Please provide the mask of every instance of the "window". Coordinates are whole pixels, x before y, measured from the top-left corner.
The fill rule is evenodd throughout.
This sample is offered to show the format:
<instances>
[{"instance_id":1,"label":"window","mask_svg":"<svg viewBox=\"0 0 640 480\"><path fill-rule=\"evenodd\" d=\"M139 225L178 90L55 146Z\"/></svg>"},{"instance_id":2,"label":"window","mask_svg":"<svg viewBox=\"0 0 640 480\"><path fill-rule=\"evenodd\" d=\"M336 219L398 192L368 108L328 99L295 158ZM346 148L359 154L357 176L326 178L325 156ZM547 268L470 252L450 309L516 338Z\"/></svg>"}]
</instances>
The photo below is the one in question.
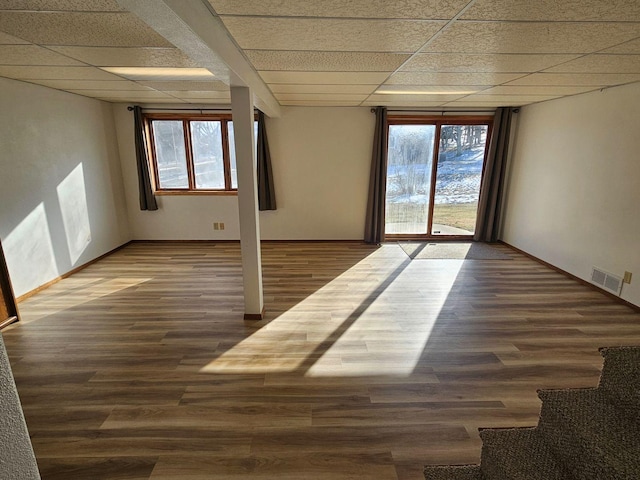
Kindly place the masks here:
<instances>
[{"instance_id":1,"label":"window","mask_svg":"<svg viewBox=\"0 0 640 480\"><path fill-rule=\"evenodd\" d=\"M162 194L197 193L234 193L237 188L237 179L233 124L230 115L204 115L182 116L163 114L152 114L145 117L149 136L150 158L153 169L156 193ZM254 122L254 140L257 139L257 122Z\"/></svg>"},{"instance_id":2,"label":"window","mask_svg":"<svg viewBox=\"0 0 640 480\"><path fill-rule=\"evenodd\" d=\"M456 237L468 237L474 234L481 181L491 123L491 117L449 117L434 119L426 117L389 117L388 150L385 220L385 233L386 237L417 238L449 236Z\"/></svg>"}]
</instances>

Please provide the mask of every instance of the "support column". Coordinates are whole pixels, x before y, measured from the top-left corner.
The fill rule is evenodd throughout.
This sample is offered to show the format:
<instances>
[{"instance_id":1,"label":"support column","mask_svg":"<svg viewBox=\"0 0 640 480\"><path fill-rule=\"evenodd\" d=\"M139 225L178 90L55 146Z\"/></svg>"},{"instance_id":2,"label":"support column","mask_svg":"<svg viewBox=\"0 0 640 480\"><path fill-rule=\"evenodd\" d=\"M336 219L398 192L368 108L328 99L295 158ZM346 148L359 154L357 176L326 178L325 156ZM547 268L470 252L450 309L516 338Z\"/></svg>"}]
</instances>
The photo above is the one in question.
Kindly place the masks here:
<instances>
[{"instance_id":1,"label":"support column","mask_svg":"<svg viewBox=\"0 0 640 480\"><path fill-rule=\"evenodd\" d=\"M243 277L245 312L244 316L245 320L258 320L263 318L263 294L258 205L256 161L254 154L254 116L252 94L250 88L231 86L231 99L237 170L239 216Z\"/></svg>"}]
</instances>

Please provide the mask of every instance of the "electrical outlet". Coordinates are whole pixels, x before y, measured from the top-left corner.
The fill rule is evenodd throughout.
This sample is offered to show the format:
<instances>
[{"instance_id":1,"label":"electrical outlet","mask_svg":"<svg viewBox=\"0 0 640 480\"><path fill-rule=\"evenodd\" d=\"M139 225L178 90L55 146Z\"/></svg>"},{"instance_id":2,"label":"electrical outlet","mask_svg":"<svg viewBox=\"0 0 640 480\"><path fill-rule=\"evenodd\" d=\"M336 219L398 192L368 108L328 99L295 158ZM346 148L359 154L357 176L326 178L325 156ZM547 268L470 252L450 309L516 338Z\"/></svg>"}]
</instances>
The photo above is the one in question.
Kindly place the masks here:
<instances>
[{"instance_id":1,"label":"electrical outlet","mask_svg":"<svg viewBox=\"0 0 640 480\"><path fill-rule=\"evenodd\" d=\"M224 230L225 229L225 225L222 221L219 225L219 229L222 230Z\"/></svg>"},{"instance_id":2,"label":"electrical outlet","mask_svg":"<svg viewBox=\"0 0 640 480\"><path fill-rule=\"evenodd\" d=\"M213 225L213 229L215 230L219 230L220 228L220 224L218 222L214 222Z\"/></svg>"},{"instance_id":3,"label":"electrical outlet","mask_svg":"<svg viewBox=\"0 0 640 480\"><path fill-rule=\"evenodd\" d=\"M625 271L623 279L623 283L625 283L630 284L631 282L632 277L632 273L627 271Z\"/></svg>"}]
</instances>

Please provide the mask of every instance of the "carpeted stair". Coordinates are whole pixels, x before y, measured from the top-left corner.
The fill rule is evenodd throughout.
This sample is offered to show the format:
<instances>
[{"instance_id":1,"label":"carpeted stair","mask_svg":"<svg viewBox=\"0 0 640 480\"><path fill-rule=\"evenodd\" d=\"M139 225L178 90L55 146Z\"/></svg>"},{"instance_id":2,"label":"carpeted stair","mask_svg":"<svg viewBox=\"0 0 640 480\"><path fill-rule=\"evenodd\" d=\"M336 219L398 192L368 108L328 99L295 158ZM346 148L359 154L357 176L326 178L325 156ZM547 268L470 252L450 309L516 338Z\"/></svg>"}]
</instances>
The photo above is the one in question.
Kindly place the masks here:
<instances>
[{"instance_id":1,"label":"carpeted stair","mask_svg":"<svg viewBox=\"0 0 640 480\"><path fill-rule=\"evenodd\" d=\"M530 428L482 429L479 434L483 442L480 465L444 466L426 466L424 472L425 480L640 480L640 347L612 347L599 350L605 359L598 388L555 390L542 390L538 392L542 405L538 426Z\"/></svg>"}]
</instances>

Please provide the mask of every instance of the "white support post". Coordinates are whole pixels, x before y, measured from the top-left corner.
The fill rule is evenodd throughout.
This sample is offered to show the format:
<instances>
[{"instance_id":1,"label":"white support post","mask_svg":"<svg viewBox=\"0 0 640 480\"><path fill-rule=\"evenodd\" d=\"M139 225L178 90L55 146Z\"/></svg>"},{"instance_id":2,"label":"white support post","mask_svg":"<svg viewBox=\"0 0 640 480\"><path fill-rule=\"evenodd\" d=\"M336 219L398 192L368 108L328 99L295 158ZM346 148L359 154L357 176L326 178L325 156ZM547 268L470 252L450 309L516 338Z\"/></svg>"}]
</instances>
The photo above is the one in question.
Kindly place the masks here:
<instances>
[{"instance_id":1,"label":"white support post","mask_svg":"<svg viewBox=\"0 0 640 480\"><path fill-rule=\"evenodd\" d=\"M237 170L239 214L245 309L244 319L262 319L263 313L263 296L258 203L256 160L254 156L254 114L251 88L247 87L239 87L231 86L231 99Z\"/></svg>"}]
</instances>

